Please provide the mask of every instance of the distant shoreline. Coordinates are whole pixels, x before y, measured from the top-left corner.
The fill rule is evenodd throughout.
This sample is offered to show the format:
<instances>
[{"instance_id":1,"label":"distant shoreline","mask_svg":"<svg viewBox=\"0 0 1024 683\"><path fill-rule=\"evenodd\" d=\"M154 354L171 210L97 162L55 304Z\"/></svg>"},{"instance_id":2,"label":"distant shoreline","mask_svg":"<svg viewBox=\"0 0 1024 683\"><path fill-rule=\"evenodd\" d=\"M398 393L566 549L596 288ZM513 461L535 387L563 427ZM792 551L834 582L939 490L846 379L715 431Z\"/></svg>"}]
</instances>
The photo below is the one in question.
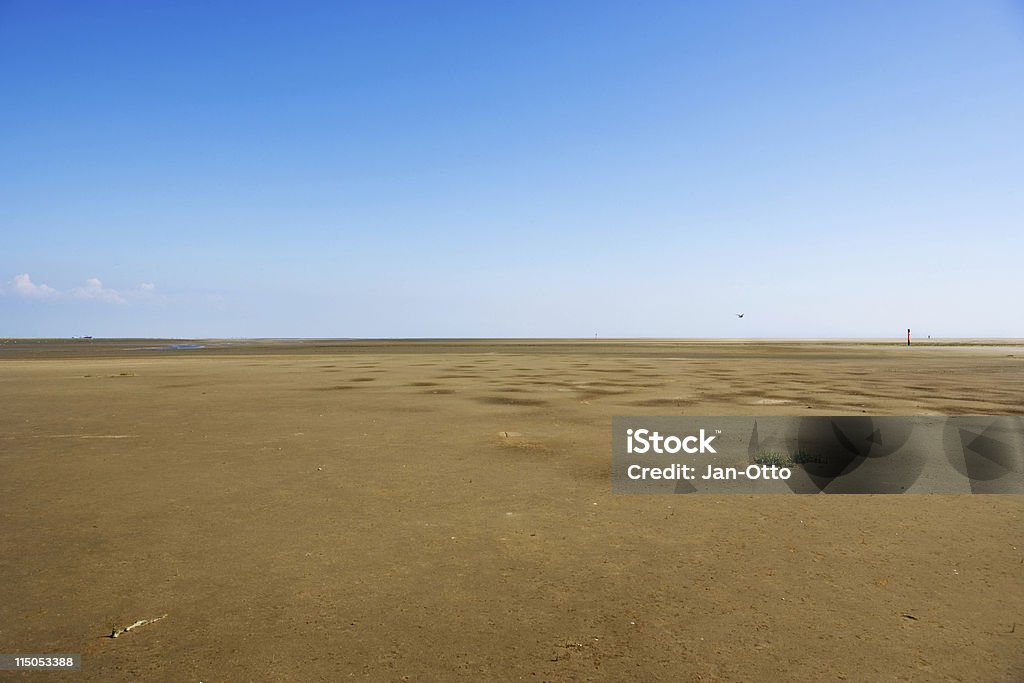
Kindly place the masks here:
<instances>
[{"instance_id":1,"label":"distant shoreline","mask_svg":"<svg viewBox=\"0 0 1024 683\"><path fill-rule=\"evenodd\" d=\"M566 344L638 343L696 344L754 344L758 343L813 344L891 344L906 345L903 337L656 337L411 337L87 337L0 337L0 342L68 342L83 343L94 342L189 343L194 342L231 344L236 343L383 342L404 343L543 343ZM932 338L913 339L913 345L1024 345L1024 337L936 337Z\"/></svg>"},{"instance_id":2,"label":"distant shoreline","mask_svg":"<svg viewBox=\"0 0 1024 683\"><path fill-rule=\"evenodd\" d=\"M105 358L139 359L244 356L338 356L356 354L406 355L419 353L468 355L540 353L546 355L575 355L581 358L618 357L647 357L670 361L706 358L781 358L815 360L845 357L876 358L883 355L896 359L925 354L967 354L1024 358L1024 339L933 339L916 342L908 348L904 340L892 339L561 339L554 338L524 339L174 339L133 338L98 339L0 339L0 361Z\"/></svg>"}]
</instances>

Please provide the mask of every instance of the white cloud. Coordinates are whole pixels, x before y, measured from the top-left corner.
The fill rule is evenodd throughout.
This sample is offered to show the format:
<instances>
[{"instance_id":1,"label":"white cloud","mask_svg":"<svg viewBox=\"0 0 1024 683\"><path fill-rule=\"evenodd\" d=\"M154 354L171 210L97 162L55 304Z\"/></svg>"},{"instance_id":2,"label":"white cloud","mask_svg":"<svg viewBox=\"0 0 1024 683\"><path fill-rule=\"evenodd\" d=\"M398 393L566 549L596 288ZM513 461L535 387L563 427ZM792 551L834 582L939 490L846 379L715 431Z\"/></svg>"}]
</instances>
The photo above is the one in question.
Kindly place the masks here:
<instances>
[{"instance_id":1,"label":"white cloud","mask_svg":"<svg viewBox=\"0 0 1024 683\"><path fill-rule=\"evenodd\" d=\"M76 288L70 293L77 298L102 301L110 303L124 304L127 300L116 290L104 287L98 278L88 278L86 282L85 286Z\"/></svg>"},{"instance_id":2,"label":"white cloud","mask_svg":"<svg viewBox=\"0 0 1024 683\"><path fill-rule=\"evenodd\" d=\"M28 274L24 273L14 277L10 284L9 292L22 298L39 300L69 297L76 299L115 304L125 304L132 300L153 300L156 295L156 286L151 283L142 283L137 288L129 290L121 290L105 287L99 278L88 278L83 286L63 291L42 283L34 283Z\"/></svg>"},{"instance_id":3,"label":"white cloud","mask_svg":"<svg viewBox=\"0 0 1024 683\"><path fill-rule=\"evenodd\" d=\"M14 277L12 284L14 293L25 298L43 299L59 296L59 291L45 284L37 284L32 282L29 274L25 273Z\"/></svg>"}]
</instances>

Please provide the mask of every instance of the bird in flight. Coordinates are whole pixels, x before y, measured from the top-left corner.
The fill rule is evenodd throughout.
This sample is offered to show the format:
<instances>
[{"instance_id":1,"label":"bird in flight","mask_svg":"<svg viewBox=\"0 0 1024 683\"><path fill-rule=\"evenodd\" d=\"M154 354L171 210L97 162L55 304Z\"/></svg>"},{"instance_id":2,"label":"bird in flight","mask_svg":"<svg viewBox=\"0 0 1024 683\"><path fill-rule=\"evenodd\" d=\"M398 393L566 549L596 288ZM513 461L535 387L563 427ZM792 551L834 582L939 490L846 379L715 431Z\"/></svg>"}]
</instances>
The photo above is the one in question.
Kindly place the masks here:
<instances>
[{"instance_id":1,"label":"bird in flight","mask_svg":"<svg viewBox=\"0 0 1024 683\"><path fill-rule=\"evenodd\" d=\"M743 318L745 314L743 313L737 313L739 314L734 314L739 318Z\"/></svg>"}]
</instances>

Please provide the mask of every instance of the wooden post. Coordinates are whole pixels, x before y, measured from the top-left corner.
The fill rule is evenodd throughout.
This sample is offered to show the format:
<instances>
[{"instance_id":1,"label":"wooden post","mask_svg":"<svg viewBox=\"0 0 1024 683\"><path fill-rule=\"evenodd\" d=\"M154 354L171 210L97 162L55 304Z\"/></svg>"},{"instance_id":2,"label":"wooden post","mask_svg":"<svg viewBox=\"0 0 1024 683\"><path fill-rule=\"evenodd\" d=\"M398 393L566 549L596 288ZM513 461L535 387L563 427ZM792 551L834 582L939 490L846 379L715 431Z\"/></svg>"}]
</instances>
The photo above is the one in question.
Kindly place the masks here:
<instances>
[{"instance_id":1,"label":"wooden post","mask_svg":"<svg viewBox=\"0 0 1024 683\"><path fill-rule=\"evenodd\" d=\"M907 333L907 347L911 346L911 330L912 329L908 328Z\"/></svg>"}]
</instances>

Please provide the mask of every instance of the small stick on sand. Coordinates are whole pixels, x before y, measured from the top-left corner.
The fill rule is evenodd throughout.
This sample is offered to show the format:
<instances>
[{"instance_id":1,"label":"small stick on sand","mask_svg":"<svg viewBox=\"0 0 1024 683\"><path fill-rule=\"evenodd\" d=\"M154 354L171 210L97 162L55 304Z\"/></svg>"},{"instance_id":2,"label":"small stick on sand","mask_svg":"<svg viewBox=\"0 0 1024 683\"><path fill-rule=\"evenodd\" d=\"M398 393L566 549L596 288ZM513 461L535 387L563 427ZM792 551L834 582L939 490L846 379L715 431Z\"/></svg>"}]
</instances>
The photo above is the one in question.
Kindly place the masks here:
<instances>
[{"instance_id":1,"label":"small stick on sand","mask_svg":"<svg viewBox=\"0 0 1024 683\"><path fill-rule=\"evenodd\" d=\"M114 627L110 636L112 638L117 638L118 636L131 630L158 621L167 617L169 615L166 614L152 619L135 621L136 622L121 629Z\"/></svg>"}]
</instances>

